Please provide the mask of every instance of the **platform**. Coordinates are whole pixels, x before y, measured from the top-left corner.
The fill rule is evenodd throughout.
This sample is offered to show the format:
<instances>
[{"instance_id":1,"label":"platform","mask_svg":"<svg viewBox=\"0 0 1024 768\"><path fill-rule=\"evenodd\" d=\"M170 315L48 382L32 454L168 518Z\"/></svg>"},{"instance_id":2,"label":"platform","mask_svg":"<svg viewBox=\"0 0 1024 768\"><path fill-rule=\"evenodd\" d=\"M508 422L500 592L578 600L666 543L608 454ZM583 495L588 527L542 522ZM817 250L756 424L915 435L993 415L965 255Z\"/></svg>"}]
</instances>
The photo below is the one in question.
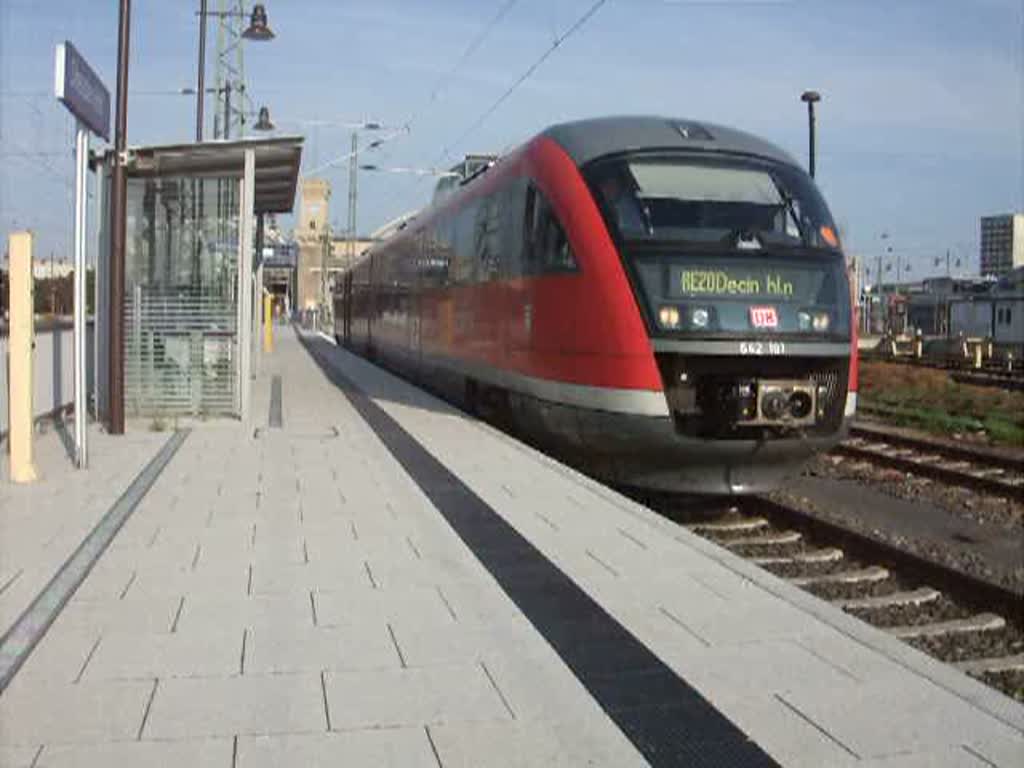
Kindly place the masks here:
<instances>
[{"instance_id":1,"label":"platform","mask_svg":"<svg viewBox=\"0 0 1024 768\"><path fill-rule=\"evenodd\" d=\"M209 423L175 437L155 478L72 597L0 696L0 766L444 766L1018 766L1024 756L1024 707L756 567L334 346L324 338L285 331L256 382L253 424Z\"/></svg>"}]
</instances>

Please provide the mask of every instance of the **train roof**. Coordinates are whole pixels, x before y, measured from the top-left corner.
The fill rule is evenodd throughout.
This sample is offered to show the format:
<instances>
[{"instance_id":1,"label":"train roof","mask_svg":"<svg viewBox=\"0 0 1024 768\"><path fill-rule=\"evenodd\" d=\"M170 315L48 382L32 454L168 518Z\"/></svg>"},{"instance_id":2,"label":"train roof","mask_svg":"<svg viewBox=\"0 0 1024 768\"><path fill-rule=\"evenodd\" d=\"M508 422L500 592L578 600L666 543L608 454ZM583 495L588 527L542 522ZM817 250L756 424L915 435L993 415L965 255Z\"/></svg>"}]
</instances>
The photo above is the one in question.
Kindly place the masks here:
<instances>
[{"instance_id":1,"label":"train roof","mask_svg":"<svg viewBox=\"0 0 1024 768\"><path fill-rule=\"evenodd\" d=\"M793 157L778 147L754 135L725 126L698 120L652 116L613 116L562 123L547 128L542 134L557 142L579 166L603 156L636 150L665 149L693 150L756 155L794 166L800 166Z\"/></svg>"}]
</instances>

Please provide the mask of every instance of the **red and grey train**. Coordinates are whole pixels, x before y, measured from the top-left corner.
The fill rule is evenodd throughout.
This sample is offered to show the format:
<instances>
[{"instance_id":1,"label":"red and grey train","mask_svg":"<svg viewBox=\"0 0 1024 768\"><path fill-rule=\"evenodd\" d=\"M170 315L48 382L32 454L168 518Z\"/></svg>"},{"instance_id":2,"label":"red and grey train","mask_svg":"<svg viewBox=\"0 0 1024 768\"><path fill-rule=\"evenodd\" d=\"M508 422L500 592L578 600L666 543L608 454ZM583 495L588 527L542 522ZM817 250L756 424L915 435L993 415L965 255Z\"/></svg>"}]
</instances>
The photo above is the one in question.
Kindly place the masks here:
<instances>
[{"instance_id":1,"label":"red and grey train","mask_svg":"<svg viewBox=\"0 0 1024 768\"><path fill-rule=\"evenodd\" d=\"M469 408L488 412L537 445L607 481L649 489L719 494L745 494L775 488L809 457L839 441L855 409L857 380L856 341L846 263L832 218L812 179L784 151L750 134L706 122L655 117L610 117L554 125L479 172L454 184L385 241L375 245L344 279L335 297L335 334L339 342Z\"/></svg>"}]
</instances>

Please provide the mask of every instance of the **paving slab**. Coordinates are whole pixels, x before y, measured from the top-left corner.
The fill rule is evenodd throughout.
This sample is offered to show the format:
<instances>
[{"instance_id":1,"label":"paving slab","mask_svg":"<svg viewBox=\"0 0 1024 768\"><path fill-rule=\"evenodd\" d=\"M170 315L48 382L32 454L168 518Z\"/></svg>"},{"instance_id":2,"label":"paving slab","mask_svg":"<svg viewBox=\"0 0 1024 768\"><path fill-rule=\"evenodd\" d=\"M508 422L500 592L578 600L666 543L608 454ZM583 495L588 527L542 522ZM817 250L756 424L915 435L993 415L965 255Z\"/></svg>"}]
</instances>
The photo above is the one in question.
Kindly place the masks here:
<instances>
[{"instance_id":1,"label":"paving slab","mask_svg":"<svg viewBox=\"0 0 1024 768\"><path fill-rule=\"evenodd\" d=\"M209 736L231 736L237 734L270 734L319 732L327 729L322 682L319 674L280 674L276 675L251 675L226 678L184 678L161 680L155 695L142 737L154 740L176 740Z\"/></svg>"},{"instance_id":2,"label":"paving slab","mask_svg":"<svg viewBox=\"0 0 1024 768\"><path fill-rule=\"evenodd\" d=\"M39 642L6 690L4 695L20 690L29 690L36 686L52 684L70 684L80 679L101 638L101 633L93 629L81 629L47 633Z\"/></svg>"},{"instance_id":3,"label":"paving slab","mask_svg":"<svg viewBox=\"0 0 1024 768\"><path fill-rule=\"evenodd\" d=\"M416 586L375 588L368 585L349 585L316 592L314 597L317 625L323 627L357 626L367 622L385 623L399 621L408 626L433 628L446 626L455 621L446 602L445 593L447 586Z\"/></svg>"},{"instance_id":4,"label":"paving slab","mask_svg":"<svg viewBox=\"0 0 1024 768\"><path fill-rule=\"evenodd\" d=\"M325 674L326 695L332 730L350 730L364 728L391 728L417 725L488 720L511 720L511 714L485 670L478 664L464 664L412 669L357 671L332 671Z\"/></svg>"},{"instance_id":5,"label":"paving slab","mask_svg":"<svg viewBox=\"0 0 1024 768\"><path fill-rule=\"evenodd\" d=\"M535 721L526 722L447 724L431 727L430 731L442 765L446 768L533 768L540 765L549 768L575 768L579 766L602 766L606 768L626 768L648 765L624 737L616 731L608 728L602 718L596 717L589 720L541 722Z\"/></svg>"},{"instance_id":6,"label":"paving slab","mask_svg":"<svg viewBox=\"0 0 1024 768\"><path fill-rule=\"evenodd\" d=\"M133 633L113 631L102 636L81 678L90 681L124 679L162 679L178 677L224 677L240 673L242 649L244 641L244 630L208 625L197 629L186 629L172 633Z\"/></svg>"},{"instance_id":7,"label":"paving slab","mask_svg":"<svg viewBox=\"0 0 1024 768\"><path fill-rule=\"evenodd\" d=\"M154 680L71 684L49 682L9 688L0 699L0 719L5 746L31 746L73 743L100 743L137 739L154 686Z\"/></svg>"},{"instance_id":8,"label":"paving slab","mask_svg":"<svg viewBox=\"0 0 1024 768\"><path fill-rule=\"evenodd\" d=\"M230 598L194 592L182 598L181 610L177 620L176 631L183 632L215 626L234 628L239 634L244 628L255 629L284 626L300 632L304 629L313 627L313 615L312 596L308 593L297 592L289 595L267 596L236 595Z\"/></svg>"},{"instance_id":9,"label":"paving slab","mask_svg":"<svg viewBox=\"0 0 1024 768\"><path fill-rule=\"evenodd\" d=\"M233 740L228 738L183 741L161 742L146 741L120 742L86 745L57 745L44 748L33 768L135 768L139 766L151 768L229 768L232 764Z\"/></svg>"},{"instance_id":10,"label":"paving slab","mask_svg":"<svg viewBox=\"0 0 1024 768\"><path fill-rule=\"evenodd\" d=\"M437 768L438 764L425 729L421 727L344 732L260 737L243 736L239 740L236 768L278 768L282 766L300 766L312 768L327 768L331 766L356 766L363 768Z\"/></svg>"},{"instance_id":11,"label":"paving slab","mask_svg":"<svg viewBox=\"0 0 1024 768\"><path fill-rule=\"evenodd\" d=\"M962 745L923 752L897 754L886 757L862 761L857 764L869 768L987 768L993 764Z\"/></svg>"},{"instance_id":12,"label":"paving slab","mask_svg":"<svg viewBox=\"0 0 1024 768\"><path fill-rule=\"evenodd\" d=\"M33 768L37 755L42 751L42 745L38 746L10 747L4 746L0 746L0 768Z\"/></svg>"},{"instance_id":13,"label":"paving slab","mask_svg":"<svg viewBox=\"0 0 1024 768\"><path fill-rule=\"evenodd\" d=\"M403 662L387 623L370 621L343 627L316 627L300 629L285 625L267 625L251 633L246 649L245 671L252 674L270 674L296 672L318 672L322 670L349 670L398 669Z\"/></svg>"},{"instance_id":14,"label":"paving slab","mask_svg":"<svg viewBox=\"0 0 1024 768\"><path fill-rule=\"evenodd\" d=\"M942 746L957 747L975 740L980 743L1010 739L1016 739L1024 755L1024 736L1009 726L970 708L949 706L934 687L926 681L904 681L875 681L865 684L853 682L808 690L790 691L778 695L785 703L861 758L879 758L895 754L920 752ZM884 718L877 717L879 712L886 713Z\"/></svg>"}]
</instances>

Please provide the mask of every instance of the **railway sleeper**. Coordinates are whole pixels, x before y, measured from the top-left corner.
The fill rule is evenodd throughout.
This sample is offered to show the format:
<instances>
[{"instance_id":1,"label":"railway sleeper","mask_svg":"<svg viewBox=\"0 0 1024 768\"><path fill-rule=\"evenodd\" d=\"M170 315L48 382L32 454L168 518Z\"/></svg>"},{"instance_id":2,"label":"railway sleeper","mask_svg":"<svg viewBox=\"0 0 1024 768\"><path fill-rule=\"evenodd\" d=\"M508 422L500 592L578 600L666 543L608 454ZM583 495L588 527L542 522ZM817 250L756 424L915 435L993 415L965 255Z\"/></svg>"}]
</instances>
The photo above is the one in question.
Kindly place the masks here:
<instances>
[{"instance_id":1,"label":"railway sleeper","mask_svg":"<svg viewBox=\"0 0 1024 768\"><path fill-rule=\"evenodd\" d=\"M1000 477L1006 474L1004 468L994 467L990 468L974 469L969 473L977 477Z\"/></svg>"},{"instance_id":2,"label":"railway sleeper","mask_svg":"<svg viewBox=\"0 0 1024 768\"><path fill-rule=\"evenodd\" d=\"M814 564L836 562L844 558L844 554L842 550L835 548L825 548L798 553L792 556L768 557L760 557L750 558L751 562L759 566L788 565L793 564Z\"/></svg>"},{"instance_id":3,"label":"railway sleeper","mask_svg":"<svg viewBox=\"0 0 1024 768\"><path fill-rule=\"evenodd\" d=\"M924 587L915 590L896 592L888 594L868 597L832 600L832 604L844 610L859 610L882 609L892 607L921 605L936 601L942 593L930 587Z\"/></svg>"},{"instance_id":4,"label":"railway sleeper","mask_svg":"<svg viewBox=\"0 0 1024 768\"><path fill-rule=\"evenodd\" d=\"M889 578L889 572L886 568L879 566L870 566L866 568L837 572L813 576L795 577L787 579L792 584L800 587L824 584L854 584L879 582Z\"/></svg>"},{"instance_id":5,"label":"railway sleeper","mask_svg":"<svg viewBox=\"0 0 1024 768\"><path fill-rule=\"evenodd\" d=\"M963 472L970 469L974 466L971 462L965 461L946 461L941 463L937 464L938 468L947 471Z\"/></svg>"},{"instance_id":6,"label":"railway sleeper","mask_svg":"<svg viewBox=\"0 0 1024 768\"><path fill-rule=\"evenodd\" d=\"M723 546L730 548L748 546L775 546L795 543L801 540L802 534L797 531L784 531L780 532L768 534L761 536L734 538L722 541L716 542Z\"/></svg>"},{"instance_id":7,"label":"railway sleeper","mask_svg":"<svg viewBox=\"0 0 1024 768\"><path fill-rule=\"evenodd\" d=\"M954 664L957 669L967 674L978 675L985 673L995 673L1019 670L1024 670L1024 653L1014 655L976 659L958 662Z\"/></svg>"},{"instance_id":8,"label":"railway sleeper","mask_svg":"<svg viewBox=\"0 0 1024 768\"><path fill-rule=\"evenodd\" d=\"M768 521L764 518L759 517L757 518L742 519L727 521L719 521L689 524L685 528L698 533L721 533L744 532L758 530L768 527Z\"/></svg>"},{"instance_id":9,"label":"railway sleeper","mask_svg":"<svg viewBox=\"0 0 1024 768\"><path fill-rule=\"evenodd\" d=\"M967 618L919 625L890 627L885 630L899 639L906 639L937 636L1001 630L1007 625L1004 618L995 614L983 613Z\"/></svg>"}]
</instances>

